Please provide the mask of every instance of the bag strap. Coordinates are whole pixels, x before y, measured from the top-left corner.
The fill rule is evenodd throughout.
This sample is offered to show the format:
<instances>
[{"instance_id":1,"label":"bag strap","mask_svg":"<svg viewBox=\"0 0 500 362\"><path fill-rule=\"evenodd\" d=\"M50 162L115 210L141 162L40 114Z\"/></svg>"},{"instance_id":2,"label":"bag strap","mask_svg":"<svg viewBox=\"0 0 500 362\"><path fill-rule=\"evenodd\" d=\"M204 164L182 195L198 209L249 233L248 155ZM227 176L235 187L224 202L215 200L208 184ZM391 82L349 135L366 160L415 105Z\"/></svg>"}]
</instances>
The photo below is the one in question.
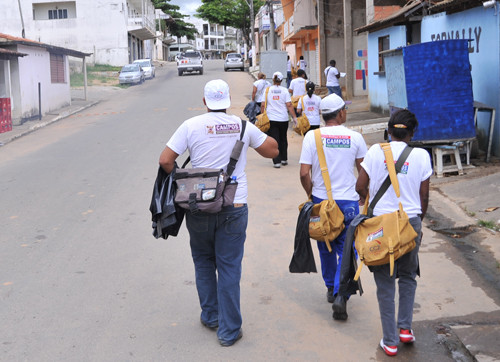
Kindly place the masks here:
<instances>
[{"instance_id":1,"label":"bag strap","mask_svg":"<svg viewBox=\"0 0 500 362\"><path fill-rule=\"evenodd\" d=\"M242 121L242 129L240 133L240 137L239 141L236 141L230 156L230 160L226 170L226 172L228 176L228 182L231 177L232 173L233 173L237 162L241 153L244 142L242 140L243 136L245 132L247 121L243 120Z\"/></svg>"},{"instance_id":2,"label":"bag strap","mask_svg":"<svg viewBox=\"0 0 500 362\"><path fill-rule=\"evenodd\" d=\"M301 96L300 100L301 100L302 107L302 111L305 111L304 102L303 100L304 96L305 95Z\"/></svg>"},{"instance_id":3,"label":"bag strap","mask_svg":"<svg viewBox=\"0 0 500 362\"><path fill-rule=\"evenodd\" d=\"M328 169L321 139L321 132L319 128L314 131L315 139L317 151L321 172L327 192L328 198L331 201L333 201L332 191L331 188L331 184Z\"/></svg>"},{"instance_id":4,"label":"bag strap","mask_svg":"<svg viewBox=\"0 0 500 362\"><path fill-rule=\"evenodd\" d=\"M367 215L371 217L373 213L375 206L384 194L392 183L398 198L400 197L400 193L399 184L396 174L400 172L403 165L413 148L407 145L399 157L397 162L394 166L394 162L392 153L391 148L389 143L379 143L384 152L387 167L389 174L384 181L370 204L368 205Z\"/></svg>"},{"instance_id":5,"label":"bag strap","mask_svg":"<svg viewBox=\"0 0 500 362\"><path fill-rule=\"evenodd\" d=\"M268 86L266 89L265 94L265 98L264 111L267 111L267 101L269 90L271 86Z\"/></svg>"},{"instance_id":6,"label":"bag strap","mask_svg":"<svg viewBox=\"0 0 500 362\"><path fill-rule=\"evenodd\" d=\"M242 147L242 139L244 135L246 128L247 122L246 120L242 120L242 129L240 133L240 137L239 142L237 140L234 146L230 156L230 160L228 164L226 174L227 172L228 178L229 180L230 178L241 153ZM186 160L184 162L181 168L184 169L186 166L190 161L190 156L188 156ZM241 142L241 146L239 146L240 143Z\"/></svg>"}]
</instances>

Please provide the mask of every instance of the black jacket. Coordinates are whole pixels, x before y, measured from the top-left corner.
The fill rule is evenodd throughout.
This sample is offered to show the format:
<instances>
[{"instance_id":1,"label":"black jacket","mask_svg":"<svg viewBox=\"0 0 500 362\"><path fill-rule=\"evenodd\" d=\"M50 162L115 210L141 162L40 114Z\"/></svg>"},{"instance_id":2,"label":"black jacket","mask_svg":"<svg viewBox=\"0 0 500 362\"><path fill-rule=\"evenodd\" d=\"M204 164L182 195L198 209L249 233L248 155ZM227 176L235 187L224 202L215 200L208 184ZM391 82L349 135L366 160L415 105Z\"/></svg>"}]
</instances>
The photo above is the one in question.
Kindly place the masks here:
<instances>
[{"instance_id":1,"label":"black jacket","mask_svg":"<svg viewBox=\"0 0 500 362\"><path fill-rule=\"evenodd\" d=\"M177 164L169 175L160 166L155 182L150 207L150 211L152 215L152 220L153 236L156 238L160 238L167 239L169 235L176 236L182 224L185 212L185 210L177 206L174 202L175 195L174 178Z\"/></svg>"},{"instance_id":2,"label":"black jacket","mask_svg":"<svg viewBox=\"0 0 500 362\"><path fill-rule=\"evenodd\" d=\"M295 236L294 247L294 252L289 267L289 271L292 273L304 273L317 272L309 235L309 224L311 211L314 204L311 202L306 202L300 212L298 217Z\"/></svg>"},{"instance_id":3,"label":"black jacket","mask_svg":"<svg viewBox=\"0 0 500 362\"><path fill-rule=\"evenodd\" d=\"M340 267L339 288L338 295L348 297L353 294L355 294L358 289L361 296L363 293L361 282L361 278L354 282L354 278L357 268L357 257L355 252L354 235L356 227L369 217L363 214L358 214L351 222L349 227L346 232L346 237L344 243L342 258L342 263Z\"/></svg>"},{"instance_id":4,"label":"black jacket","mask_svg":"<svg viewBox=\"0 0 500 362\"><path fill-rule=\"evenodd\" d=\"M243 112L248 118L251 123L255 123L257 115L260 114L260 110L261 110L260 106L254 101L250 101L245 107L243 111Z\"/></svg>"}]
</instances>

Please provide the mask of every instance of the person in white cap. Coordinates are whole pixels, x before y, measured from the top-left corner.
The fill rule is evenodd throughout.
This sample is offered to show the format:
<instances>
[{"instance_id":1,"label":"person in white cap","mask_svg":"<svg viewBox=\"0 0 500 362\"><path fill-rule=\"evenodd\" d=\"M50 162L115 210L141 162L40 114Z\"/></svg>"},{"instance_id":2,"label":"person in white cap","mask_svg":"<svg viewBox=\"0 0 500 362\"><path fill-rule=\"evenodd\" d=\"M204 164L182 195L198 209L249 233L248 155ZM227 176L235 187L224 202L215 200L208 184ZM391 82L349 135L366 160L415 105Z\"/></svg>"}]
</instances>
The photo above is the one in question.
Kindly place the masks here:
<instances>
[{"instance_id":1,"label":"person in white cap","mask_svg":"<svg viewBox=\"0 0 500 362\"><path fill-rule=\"evenodd\" d=\"M359 196L355 190L356 178L354 174L355 166L359 172L361 163L367 151L367 146L361 134L342 125L346 122L346 109L345 102L337 94L331 94L321 100L320 107L325 126L320 128L322 142L331 183L332 196L344 215L345 229L335 240L331 240L332 252L329 252L324 242L317 242L321 263L322 274L327 290L327 302L333 303L339 288L340 267L342 259L342 253L347 229L353 219L359 212ZM328 198L326 189L321 172L314 135L315 131L307 133L304 137L300 159L300 181L306 193L314 203L319 203ZM347 319L347 312L340 315L333 313L333 319Z\"/></svg>"},{"instance_id":2,"label":"person in white cap","mask_svg":"<svg viewBox=\"0 0 500 362\"><path fill-rule=\"evenodd\" d=\"M287 151L288 145L287 136L289 117L288 113L291 115L294 125L297 123L297 117L291 102L291 98L290 94L286 88L281 86L283 75L280 71L273 74L273 85L268 88L269 90L261 104L261 113L266 111L270 121L270 128L267 133L278 142L279 155L273 159L274 168L279 168L283 165L288 165L288 156Z\"/></svg>"},{"instance_id":3,"label":"person in white cap","mask_svg":"<svg viewBox=\"0 0 500 362\"><path fill-rule=\"evenodd\" d=\"M276 141L262 132L253 124L246 122L246 128L243 137L244 146L233 173L238 183L233 205L225 207L217 214L200 212L193 214L186 210L186 225L190 235L190 245L195 269L196 283L201 309L201 323L208 328L216 330L219 341L222 346L231 346L242 337L240 305L240 289L241 269L248 218L247 199L247 180L245 171L247 147L253 147L262 157L271 158L279 155ZM193 168L208 168L225 169L228 164L234 144L239 139L242 128L242 121L239 117L225 113L231 103L228 84L221 80L212 80L205 85L203 101L207 108L207 113L193 117L183 122L170 139L160 156L159 163L168 174L174 169L176 158L188 149Z\"/></svg>"}]
</instances>

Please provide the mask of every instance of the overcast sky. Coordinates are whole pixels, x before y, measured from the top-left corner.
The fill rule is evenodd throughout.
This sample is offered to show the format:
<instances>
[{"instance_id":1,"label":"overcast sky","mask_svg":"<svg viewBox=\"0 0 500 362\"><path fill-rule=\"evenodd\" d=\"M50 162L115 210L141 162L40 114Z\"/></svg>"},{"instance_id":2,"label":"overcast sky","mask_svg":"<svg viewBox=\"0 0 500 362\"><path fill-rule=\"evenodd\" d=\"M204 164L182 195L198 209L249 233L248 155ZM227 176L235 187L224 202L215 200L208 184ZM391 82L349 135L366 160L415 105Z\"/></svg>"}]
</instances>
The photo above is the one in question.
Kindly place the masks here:
<instances>
[{"instance_id":1,"label":"overcast sky","mask_svg":"<svg viewBox=\"0 0 500 362\"><path fill-rule=\"evenodd\" d=\"M170 3L173 4L180 6L180 9L181 13L188 15L193 15L198 7L201 6L202 2L201 0L171 0Z\"/></svg>"}]
</instances>

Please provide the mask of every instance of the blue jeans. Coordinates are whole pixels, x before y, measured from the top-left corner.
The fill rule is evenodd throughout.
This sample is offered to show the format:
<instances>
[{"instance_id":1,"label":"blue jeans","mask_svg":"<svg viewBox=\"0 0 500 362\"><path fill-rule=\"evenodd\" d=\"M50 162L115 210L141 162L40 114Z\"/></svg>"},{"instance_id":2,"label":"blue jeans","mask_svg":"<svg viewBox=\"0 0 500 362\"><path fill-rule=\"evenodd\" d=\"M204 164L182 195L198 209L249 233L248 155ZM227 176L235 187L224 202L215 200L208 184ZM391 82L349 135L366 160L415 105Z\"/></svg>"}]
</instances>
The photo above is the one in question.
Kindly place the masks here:
<instances>
[{"instance_id":1,"label":"blue jeans","mask_svg":"<svg viewBox=\"0 0 500 362\"><path fill-rule=\"evenodd\" d=\"M292 78L292 74L291 70L289 73L287 70L287 89L289 88Z\"/></svg>"},{"instance_id":2,"label":"blue jeans","mask_svg":"<svg viewBox=\"0 0 500 362\"><path fill-rule=\"evenodd\" d=\"M317 242L321 263L322 274L326 287L334 287L334 294L338 294L339 286L340 268L342 260L343 249L347 230L351 222L359 212L359 208L358 201L344 200L335 200L338 206L344 214L344 222L345 228L337 238L330 242L332 248L332 252L329 252L325 242ZM323 199L318 198L313 195L312 198L313 203L320 203Z\"/></svg>"},{"instance_id":3,"label":"blue jeans","mask_svg":"<svg viewBox=\"0 0 500 362\"><path fill-rule=\"evenodd\" d=\"M342 98L342 94L341 87L339 86L327 86L328 92L329 95L333 93L337 94L338 96Z\"/></svg>"},{"instance_id":4,"label":"blue jeans","mask_svg":"<svg viewBox=\"0 0 500 362\"><path fill-rule=\"evenodd\" d=\"M248 220L248 209L246 205L236 208L232 206L225 207L222 211L216 214L201 213L193 214L186 212L186 225L190 235L190 245L195 269L196 283L201 309L201 318L207 325L219 325L217 333L219 339L223 341L232 341L236 339L241 328L242 320L240 309L240 282L242 269L241 265L244 251L244 245Z\"/></svg>"}]
</instances>

